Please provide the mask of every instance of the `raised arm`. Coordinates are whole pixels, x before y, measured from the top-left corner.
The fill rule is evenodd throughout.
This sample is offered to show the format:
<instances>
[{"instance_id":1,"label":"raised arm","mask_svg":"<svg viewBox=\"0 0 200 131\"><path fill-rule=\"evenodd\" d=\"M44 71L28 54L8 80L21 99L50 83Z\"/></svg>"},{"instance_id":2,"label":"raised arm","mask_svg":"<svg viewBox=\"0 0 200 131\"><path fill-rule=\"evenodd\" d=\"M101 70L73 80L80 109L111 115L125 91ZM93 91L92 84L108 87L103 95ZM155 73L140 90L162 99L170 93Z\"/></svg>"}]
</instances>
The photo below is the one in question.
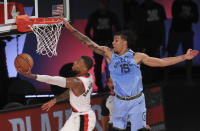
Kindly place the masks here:
<instances>
[{"instance_id":1,"label":"raised arm","mask_svg":"<svg viewBox=\"0 0 200 131\"><path fill-rule=\"evenodd\" d=\"M81 43L85 45L95 52L96 53L106 57L107 58L111 58L112 53L111 49L105 46L100 46L93 41L88 37L81 33L69 24L69 22L68 22L64 19L63 19L65 27L71 32L72 32L73 35L80 41L81 41Z\"/></svg>"},{"instance_id":2,"label":"raised arm","mask_svg":"<svg viewBox=\"0 0 200 131\"><path fill-rule=\"evenodd\" d=\"M137 53L135 56L136 61L138 61L138 63L142 63L149 66L154 67L163 67L173 65L177 63L181 62L185 60L190 60L194 58L196 56L197 56L199 51L197 50L188 49L187 53L186 54L175 57L171 57L161 58L163 59L151 57L145 54L141 53Z\"/></svg>"},{"instance_id":3,"label":"raised arm","mask_svg":"<svg viewBox=\"0 0 200 131\"><path fill-rule=\"evenodd\" d=\"M38 81L43 82L45 83L59 86L63 88L70 88L75 94L76 95L78 96L84 93L85 91L85 89L81 82L78 78L74 77L64 78L66 77L57 76L41 75L32 74L31 72L23 72L19 70L18 71L19 73L29 78L34 79Z\"/></svg>"}]
</instances>

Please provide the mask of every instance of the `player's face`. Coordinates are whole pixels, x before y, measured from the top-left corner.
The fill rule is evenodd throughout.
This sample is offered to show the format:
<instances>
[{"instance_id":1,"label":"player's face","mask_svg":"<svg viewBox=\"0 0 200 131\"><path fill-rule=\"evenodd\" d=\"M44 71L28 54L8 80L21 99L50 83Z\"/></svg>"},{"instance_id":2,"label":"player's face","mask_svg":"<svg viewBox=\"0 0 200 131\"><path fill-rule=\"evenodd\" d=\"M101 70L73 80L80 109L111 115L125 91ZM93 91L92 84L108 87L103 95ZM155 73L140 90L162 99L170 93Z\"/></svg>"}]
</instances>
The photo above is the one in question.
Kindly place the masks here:
<instances>
[{"instance_id":1,"label":"player's face","mask_svg":"<svg viewBox=\"0 0 200 131\"><path fill-rule=\"evenodd\" d=\"M85 68L85 64L83 59L81 57L77 59L74 63L72 67L72 70L75 71L79 72L84 69L82 68Z\"/></svg>"},{"instance_id":2,"label":"player's face","mask_svg":"<svg viewBox=\"0 0 200 131\"><path fill-rule=\"evenodd\" d=\"M120 37L122 36L116 35L115 34L114 39L112 43L114 50L114 52L119 53L122 49L124 46L125 40L124 40Z\"/></svg>"}]
</instances>

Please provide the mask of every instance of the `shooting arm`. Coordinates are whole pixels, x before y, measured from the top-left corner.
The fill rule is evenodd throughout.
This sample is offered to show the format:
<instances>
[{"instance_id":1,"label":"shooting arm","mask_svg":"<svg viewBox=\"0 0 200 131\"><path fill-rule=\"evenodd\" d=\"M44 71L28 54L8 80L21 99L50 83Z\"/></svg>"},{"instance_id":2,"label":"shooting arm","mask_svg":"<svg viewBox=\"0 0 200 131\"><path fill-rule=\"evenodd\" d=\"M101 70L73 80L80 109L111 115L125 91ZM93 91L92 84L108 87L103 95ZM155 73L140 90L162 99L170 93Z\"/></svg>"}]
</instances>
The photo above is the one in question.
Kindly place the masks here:
<instances>
[{"instance_id":1,"label":"shooting arm","mask_svg":"<svg viewBox=\"0 0 200 131\"><path fill-rule=\"evenodd\" d=\"M85 91L85 89L82 84L80 80L75 77L63 78L65 77L55 76L41 75L37 75L36 81L37 80L41 82L44 82L50 84L57 85L64 88L70 88L75 94L79 96L80 95Z\"/></svg>"},{"instance_id":2,"label":"shooting arm","mask_svg":"<svg viewBox=\"0 0 200 131\"><path fill-rule=\"evenodd\" d=\"M56 85L64 88L68 88L66 86L66 78L58 76L54 76L44 75L37 75L36 74L35 79L41 82L43 82L49 84Z\"/></svg>"},{"instance_id":3,"label":"shooting arm","mask_svg":"<svg viewBox=\"0 0 200 131\"><path fill-rule=\"evenodd\" d=\"M33 74L30 72L18 72L21 74L29 78L35 79L35 80L49 84L55 85L65 88L69 88L77 95L81 95L85 90L85 89L80 80L75 77L65 78L66 77L57 76L41 75L37 75Z\"/></svg>"},{"instance_id":4,"label":"shooting arm","mask_svg":"<svg viewBox=\"0 0 200 131\"><path fill-rule=\"evenodd\" d=\"M49 84L56 85L61 87L66 88L66 78L59 76L55 76L43 75L39 75L33 74L30 72L24 72L20 70L17 70L19 74L23 75L29 78L34 79L38 81L43 82Z\"/></svg>"}]
</instances>

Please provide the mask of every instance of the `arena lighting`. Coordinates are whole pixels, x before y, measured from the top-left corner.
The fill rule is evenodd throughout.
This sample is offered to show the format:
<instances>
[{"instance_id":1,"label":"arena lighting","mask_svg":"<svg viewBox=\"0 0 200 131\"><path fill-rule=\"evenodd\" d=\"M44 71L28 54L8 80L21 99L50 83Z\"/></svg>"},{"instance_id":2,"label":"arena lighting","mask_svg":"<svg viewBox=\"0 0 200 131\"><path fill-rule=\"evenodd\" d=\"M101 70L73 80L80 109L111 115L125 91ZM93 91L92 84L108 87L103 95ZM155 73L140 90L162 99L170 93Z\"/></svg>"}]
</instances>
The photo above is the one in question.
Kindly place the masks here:
<instances>
[{"instance_id":1,"label":"arena lighting","mask_svg":"<svg viewBox=\"0 0 200 131\"><path fill-rule=\"evenodd\" d=\"M54 97L54 95L53 94L50 94L46 95L25 95L25 98L37 98L50 97Z\"/></svg>"},{"instance_id":2,"label":"arena lighting","mask_svg":"<svg viewBox=\"0 0 200 131\"><path fill-rule=\"evenodd\" d=\"M25 95L25 98L40 98L51 97L55 97L55 95L53 94L48 94L44 95ZM92 95L97 95L99 93L92 93Z\"/></svg>"}]
</instances>

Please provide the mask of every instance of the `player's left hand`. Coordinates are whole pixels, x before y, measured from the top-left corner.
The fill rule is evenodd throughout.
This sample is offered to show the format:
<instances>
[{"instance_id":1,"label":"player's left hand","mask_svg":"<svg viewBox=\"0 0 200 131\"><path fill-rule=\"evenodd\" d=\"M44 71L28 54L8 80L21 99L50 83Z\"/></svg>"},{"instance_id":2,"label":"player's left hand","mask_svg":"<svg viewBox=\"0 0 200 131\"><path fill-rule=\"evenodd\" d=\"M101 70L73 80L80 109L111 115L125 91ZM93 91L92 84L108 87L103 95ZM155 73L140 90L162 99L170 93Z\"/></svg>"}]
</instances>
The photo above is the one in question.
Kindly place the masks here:
<instances>
[{"instance_id":1,"label":"player's left hand","mask_svg":"<svg viewBox=\"0 0 200 131\"><path fill-rule=\"evenodd\" d=\"M49 101L48 102L43 104L41 108L43 109L41 110L44 110L49 111L51 107L55 105L56 103L56 99L53 99Z\"/></svg>"},{"instance_id":2,"label":"player's left hand","mask_svg":"<svg viewBox=\"0 0 200 131\"><path fill-rule=\"evenodd\" d=\"M187 52L184 57L185 57L186 60L190 60L194 58L194 57L198 55L199 51L197 50L188 49Z\"/></svg>"}]
</instances>

